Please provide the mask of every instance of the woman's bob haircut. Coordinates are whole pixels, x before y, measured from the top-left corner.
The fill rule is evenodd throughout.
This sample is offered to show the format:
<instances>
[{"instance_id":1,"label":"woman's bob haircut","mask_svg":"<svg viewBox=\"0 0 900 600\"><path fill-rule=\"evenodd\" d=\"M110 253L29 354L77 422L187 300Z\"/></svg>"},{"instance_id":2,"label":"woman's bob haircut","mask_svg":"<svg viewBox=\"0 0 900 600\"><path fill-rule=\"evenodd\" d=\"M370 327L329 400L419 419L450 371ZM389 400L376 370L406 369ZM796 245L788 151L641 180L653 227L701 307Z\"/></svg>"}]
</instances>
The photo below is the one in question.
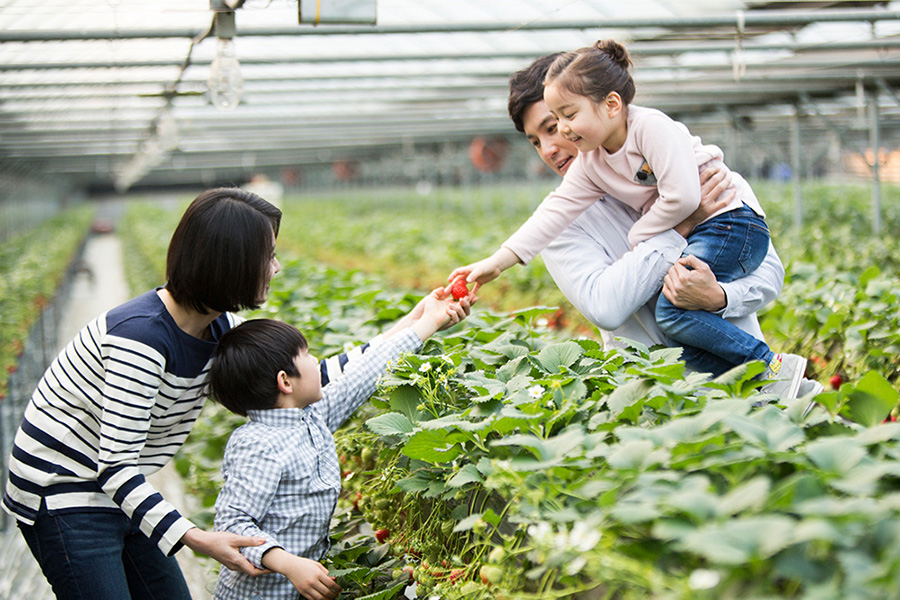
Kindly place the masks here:
<instances>
[{"instance_id":1,"label":"woman's bob haircut","mask_svg":"<svg viewBox=\"0 0 900 600\"><path fill-rule=\"evenodd\" d=\"M265 297L265 289L281 219L281 210L254 194L239 188L218 188L203 192L191 203L182 217L171 239L167 255L166 288L177 303L192 307L205 315L208 311L229 312L258 307Z\"/></svg>"}]
</instances>

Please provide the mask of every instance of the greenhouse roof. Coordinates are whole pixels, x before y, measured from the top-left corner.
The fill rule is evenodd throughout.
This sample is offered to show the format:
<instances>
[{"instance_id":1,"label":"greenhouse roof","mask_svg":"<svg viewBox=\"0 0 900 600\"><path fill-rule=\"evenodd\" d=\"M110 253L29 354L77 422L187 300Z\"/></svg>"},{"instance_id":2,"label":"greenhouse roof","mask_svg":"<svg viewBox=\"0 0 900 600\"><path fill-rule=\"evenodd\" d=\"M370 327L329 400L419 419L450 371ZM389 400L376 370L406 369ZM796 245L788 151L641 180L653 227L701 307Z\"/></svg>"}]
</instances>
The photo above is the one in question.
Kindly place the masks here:
<instances>
[{"instance_id":1,"label":"greenhouse roof","mask_svg":"<svg viewBox=\"0 0 900 600\"><path fill-rule=\"evenodd\" d=\"M659 108L681 119L723 118L732 123L762 123L799 109L818 116L837 131L858 125L866 102L875 97L884 124L900 125L900 2L773 2L726 0L632 0L628 2L574 0L370 0L6 0L0 4L0 159L6 167L97 186L196 182L243 176L249 172L388 153L414 145L514 132L506 113L508 76L541 55L588 45L603 37L625 42L634 58L638 103ZM239 105L226 110L212 105L206 84L222 38L230 35L229 15L233 15L233 43L243 83Z\"/></svg>"}]
</instances>

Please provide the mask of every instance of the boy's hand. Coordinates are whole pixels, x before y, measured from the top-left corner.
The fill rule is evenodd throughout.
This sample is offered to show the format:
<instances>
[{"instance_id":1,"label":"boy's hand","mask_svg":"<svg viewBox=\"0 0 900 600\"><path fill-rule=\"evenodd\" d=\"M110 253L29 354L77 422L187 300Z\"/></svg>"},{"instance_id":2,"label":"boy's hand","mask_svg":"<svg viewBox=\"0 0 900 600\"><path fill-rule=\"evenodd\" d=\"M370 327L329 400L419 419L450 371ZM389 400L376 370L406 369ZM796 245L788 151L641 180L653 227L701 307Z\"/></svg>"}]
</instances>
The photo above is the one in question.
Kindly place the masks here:
<instances>
[{"instance_id":1,"label":"boy's hand","mask_svg":"<svg viewBox=\"0 0 900 600\"><path fill-rule=\"evenodd\" d=\"M481 285L497 278L503 271L520 262L517 256L511 251L505 248L501 248L489 257L466 266L455 268L448 278L448 281L452 283L459 278L464 278L467 283L476 282Z\"/></svg>"},{"instance_id":2,"label":"boy's hand","mask_svg":"<svg viewBox=\"0 0 900 600\"><path fill-rule=\"evenodd\" d=\"M273 548L264 555L263 564L288 578L301 595L309 600L331 600L338 597L342 588L333 578L329 577L327 568L318 562L294 555L281 548Z\"/></svg>"},{"instance_id":3,"label":"boy's hand","mask_svg":"<svg viewBox=\"0 0 900 600\"><path fill-rule=\"evenodd\" d=\"M458 302L453 300L446 288L436 288L419 302L410 314L415 320L411 326L423 341L439 330L455 325L467 317L471 311L471 305L478 299L471 290L469 296L462 298Z\"/></svg>"},{"instance_id":4,"label":"boy's hand","mask_svg":"<svg viewBox=\"0 0 900 600\"><path fill-rule=\"evenodd\" d=\"M291 582L301 595L309 600L330 600L338 597L342 588L333 578L329 577L327 568L315 561L301 557L293 557L287 570L283 573Z\"/></svg>"}]
</instances>

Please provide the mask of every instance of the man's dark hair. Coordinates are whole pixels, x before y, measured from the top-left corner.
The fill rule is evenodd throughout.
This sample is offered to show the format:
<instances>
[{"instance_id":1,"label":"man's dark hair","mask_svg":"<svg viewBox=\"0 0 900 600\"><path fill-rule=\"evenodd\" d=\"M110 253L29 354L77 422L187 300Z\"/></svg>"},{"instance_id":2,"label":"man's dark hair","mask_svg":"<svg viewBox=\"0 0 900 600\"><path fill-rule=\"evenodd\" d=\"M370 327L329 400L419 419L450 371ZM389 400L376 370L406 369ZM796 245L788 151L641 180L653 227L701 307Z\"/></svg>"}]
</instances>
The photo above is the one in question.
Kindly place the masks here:
<instances>
[{"instance_id":1,"label":"man's dark hair","mask_svg":"<svg viewBox=\"0 0 900 600\"><path fill-rule=\"evenodd\" d=\"M246 416L248 410L262 410L274 408L280 394L277 382L278 372L284 371L291 376L299 376L295 361L296 356L308 347L306 338L294 327L281 321L267 319L256 319L243 322L222 336L215 351L209 374L209 389L213 399L238 415Z\"/></svg>"},{"instance_id":2,"label":"man's dark hair","mask_svg":"<svg viewBox=\"0 0 900 600\"><path fill-rule=\"evenodd\" d=\"M191 307L205 314L208 308L218 312L236 311L247 308L257 308L264 293L264 288L274 250L274 240L280 225L281 211L255 194L238 188L218 188L203 192L191 204L182 217L172 237L168 248L166 274L167 279L166 288L177 302Z\"/></svg>"},{"instance_id":3,"label":"man's dark hair","mask_svg":"<svg viewBox=\"0 0 900 600\"><path fill-rule=\"evenodd\" d=\"M508 113L516 128L519 132L524 133L523 115L526 110L533 104L543 99L544 88L543 83L545 76L550 66L561 53L556 53L539 58L526 68L516 72L510 77L509 86Z\"/></svg>"}]
</instances>

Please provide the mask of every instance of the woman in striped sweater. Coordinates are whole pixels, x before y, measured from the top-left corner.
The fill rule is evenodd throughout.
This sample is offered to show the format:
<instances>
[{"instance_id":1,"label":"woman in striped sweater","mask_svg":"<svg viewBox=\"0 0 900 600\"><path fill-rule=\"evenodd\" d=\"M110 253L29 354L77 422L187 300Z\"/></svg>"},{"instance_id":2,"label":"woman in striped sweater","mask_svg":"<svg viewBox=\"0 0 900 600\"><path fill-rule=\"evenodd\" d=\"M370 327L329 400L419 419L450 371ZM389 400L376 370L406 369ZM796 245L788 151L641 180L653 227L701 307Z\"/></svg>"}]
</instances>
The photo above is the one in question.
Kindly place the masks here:
<instances>
[{"instance_id":1,"label":"woman in striped sweater","mask_svg":"<svg viewBox=\"0 0 900 600\"><path fill-rule=\"evenodd\" d=\"M108 311L91 322L61 352L39 382L16 435L3 507L17 519L18 525L58 598L91 600L139 598L191 598L173 554L184 545L212 557L230 569L248 573L260 573L240 553L238 548L263 542L254 538L200 530L165 500L144 478L167 463L186 439L204 403L208 366L218 339L241 319L231 313L263 304L271 277L281 268L273 252L282 212L261 198L244 190L223 188L205 191L192 202L176 228L167 253L167 283Z\"/></svg>"}]
</instances>

